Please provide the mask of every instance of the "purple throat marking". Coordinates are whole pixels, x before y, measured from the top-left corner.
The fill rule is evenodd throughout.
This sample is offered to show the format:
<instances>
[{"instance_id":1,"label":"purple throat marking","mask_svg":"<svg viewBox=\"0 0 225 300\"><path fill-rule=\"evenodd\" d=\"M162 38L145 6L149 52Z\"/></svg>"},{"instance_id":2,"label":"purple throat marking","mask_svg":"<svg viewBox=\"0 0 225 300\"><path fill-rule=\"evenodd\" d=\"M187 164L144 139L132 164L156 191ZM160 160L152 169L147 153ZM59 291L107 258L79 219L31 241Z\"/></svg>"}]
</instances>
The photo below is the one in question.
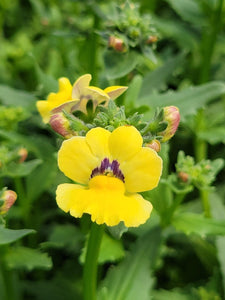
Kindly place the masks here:
<instances>
[{"instance_id":1,"label":"purple throat marking","mask_svg":"<svg viewBox=\"0 0 225 300\"><path fill-rule=\"evenodd\" d=\"M125 179L123 174L119 168L119 164L117 160L113 160L110 164L110 162L108 158L104 158L101 163L100 167L96 167L94 170L93 168L90 178L92 178L98 175L103 175L115 177L123 181L124 183L124 179Z\"/></svg>"}]
</instances>

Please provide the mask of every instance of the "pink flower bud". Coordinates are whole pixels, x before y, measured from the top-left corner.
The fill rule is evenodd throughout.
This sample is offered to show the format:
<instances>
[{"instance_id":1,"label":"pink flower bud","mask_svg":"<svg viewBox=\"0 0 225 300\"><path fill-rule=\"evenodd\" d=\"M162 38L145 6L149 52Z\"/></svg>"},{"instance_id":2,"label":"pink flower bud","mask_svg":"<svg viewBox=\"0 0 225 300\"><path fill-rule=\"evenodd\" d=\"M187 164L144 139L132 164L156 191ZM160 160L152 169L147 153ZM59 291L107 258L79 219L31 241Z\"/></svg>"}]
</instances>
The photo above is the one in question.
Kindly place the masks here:
<instances>
[{"instance_id":1,"label":"pink flower bud","mask_svg":"<svg viewBox=\"0 0 225 300\"><path fill-rule=\"evenodd\" d=\"M70 129L70 124L68 120L64 115L62 112L58 112L60 113L53 114L50 119L49 123L52 129L59 134L66 138L69 138L73 136L72 132Z\"/></svg>"},{"instance_id":2,"label":"pink flower bud","mask_svg":"<svg viewBox=\"0 0 225 300\"><path fill-rule=\"evenodd\" d=\"M0 214L4 214L8 212L8 211L14 203L15 202L17 198L17 194L13 191L11 190L7 190L3 192L0 198L1 202L2 200L3 202L2 206L0 206Z\"/></svg>"},{"instance_id":3,"label":"pink flower bud","mask_svg":"<svg viewBox=\"0 0 225 300\"><path fill-rule=\"evenodd\" d=\"M167 127L163 132L159 133L159 134L163 136L161 142L165 142L172 138L174 135L178 127L180 120L180 115L179 110L177 107L173 106L167 106L169 107L164 107L164 116L163 121L167 121L168 122L168 126Z\"/></svg>"},{"instance_id":4,"label":"pink flower bud","mask_svg":"<svg viewBox=\"0 0 225 300\"><path fill-rule=\"evenodd\" d=\"M186 172L182 172L182 171L178 173L178 177L182 182L186 183L188 181L189 177L189 176Z\"/></svg>"},{"instance_id":5,"label":"pink flower bud","mask_svg":"<svg viewBox=\"0 0 225 300\"><path fill-rule=\"evenodd\" d=\"M157 152L159 152L161 149L161 145L159 141L155 139L153 140L145 145L145 146L150 148L156 151Z\"/></svg>"},{"instance_id":6,"label":"pink flower bud","mask_svg":"<svg viewBox=\"0 0 225 300\"><path fill-rule=\"evenodd\" d=\"M149 36L147 40L146 41L147 44L151 44L156 43L158 39L157 36Z\"/></svg>"},{"instance_id":7,"label":"pink flower bud","mask_svg":"<svg viewBox=\"0 0 225 300\"><path fill-rule=\"evenodd\" d=\"M19 162L21 163L25 161L28 155L28 153L27 149L23 148L21 148L21 150L20 148L18 152L19 158Z\"/></svg>"},{"instance_id":8,"label":"pink flower bud","mask_svg":"<svg viewBox=\"0 0 225 300\"><path fill-rule=\"evenodd\" d=\"M126 47L123 40L114 36L110 36L108 42L108 47L110 47L117 51L118 52L124 52L126 51Z\"/></svg>"}]
</instances>

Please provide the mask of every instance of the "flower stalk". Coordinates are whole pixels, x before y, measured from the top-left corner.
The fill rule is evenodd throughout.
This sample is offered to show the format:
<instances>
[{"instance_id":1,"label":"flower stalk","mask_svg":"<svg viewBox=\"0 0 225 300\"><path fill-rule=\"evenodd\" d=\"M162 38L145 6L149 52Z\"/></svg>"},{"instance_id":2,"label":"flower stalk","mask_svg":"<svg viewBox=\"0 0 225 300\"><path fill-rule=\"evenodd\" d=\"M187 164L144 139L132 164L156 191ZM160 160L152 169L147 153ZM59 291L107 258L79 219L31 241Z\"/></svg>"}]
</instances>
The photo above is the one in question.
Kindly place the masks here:
<instances>
[{"instance_id":1,"label":"flower stalk","mask_svg":"<svg viewBox=\"0 0 225 300\"><path fill-rule=\"evenodd\" d=\"M93 221L91 228L90 234L88 242L86 257L85 262L83 274L83 299L86 300L96 300L96 292L97 280L98 258L99 252L102 238L104 230L104 225L99 225L94 222Z\"/></svg>"}]
</instances>

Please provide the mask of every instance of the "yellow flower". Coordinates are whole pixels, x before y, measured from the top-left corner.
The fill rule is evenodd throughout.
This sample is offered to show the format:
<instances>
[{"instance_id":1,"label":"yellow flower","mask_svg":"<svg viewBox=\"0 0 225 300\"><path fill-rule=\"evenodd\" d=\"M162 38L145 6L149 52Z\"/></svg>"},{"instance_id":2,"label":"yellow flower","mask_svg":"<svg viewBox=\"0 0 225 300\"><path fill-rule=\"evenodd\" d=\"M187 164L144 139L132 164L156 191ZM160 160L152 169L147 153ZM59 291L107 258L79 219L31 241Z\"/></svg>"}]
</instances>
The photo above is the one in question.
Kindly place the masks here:
<instances>
[{"instance_id":1,"label":"yellow flower","mask_svg":"<svg viewBox=\"0 0 225 300\"><path fill-rule=\"evenodd\" d=\"M68 177L78 184L62 184L58 186L56 193L56 200L58 205L63 211L68 212L75 217L80 217L85 213L90 214L92 221L101 224L105 223L109 226L114 226L123 221L127 227L135 227L144 223L149 217L153 206L141 196L138 192L150 190L156 187L160 178L162 169L162 160L154 150L146 147L142 147L143 140L140 134L136 128L132 126L120 126L111 133L105 129L99 127L90 130L85 137L77 136L63 142L58 155L58 164L61 171Z\"/></svg>"},{"instance_id":2,"label":"yellow flower","mask_svg":"<svg viewBox=\"0 0 225 300\"><path fill-rule=\"evenodd\" d=\"M59 84L59 91L56 93L50 93L47 98L47 100L43 100L37 101L37 108L43 119L43 123L48 123L51 116L52 111L55 113L60 111L68 105L69 109L75 110L79 110L86 113L86 105L90 98L93 102L93 109L95 109L100 103L105 102L107 103L110 99L114 100L122 94L127 88L123 86L112 86L107 88L103 90L97 87L89 86L89 84L92 78L90 74L85 74L77 79L73 86L68 79L63 77L58 80Z\"/></svg>"}]
</instances>

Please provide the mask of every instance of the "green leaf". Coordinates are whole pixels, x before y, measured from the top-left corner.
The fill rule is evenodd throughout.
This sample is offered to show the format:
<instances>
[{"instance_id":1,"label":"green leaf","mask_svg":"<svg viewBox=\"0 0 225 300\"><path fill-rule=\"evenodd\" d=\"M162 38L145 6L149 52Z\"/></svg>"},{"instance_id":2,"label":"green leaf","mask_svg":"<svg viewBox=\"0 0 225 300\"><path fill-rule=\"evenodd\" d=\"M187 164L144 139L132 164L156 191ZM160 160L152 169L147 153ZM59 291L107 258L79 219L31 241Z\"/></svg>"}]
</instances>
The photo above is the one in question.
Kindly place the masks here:
<instances>
[{"instance_id":1,"label":"green leaf","mask_svg":"<svg viewBox=\"0 0 225 300\"><path fill-rule=\"evenodd\" d=\"M52 230L50 235L48 241L44 243L42 243L42 247L64 248L67 250L71 251L72 253L80 251L81 247L81 243L83 242L84 238L84 237L81 231L75 225L65 224L63 225L55 225Z\"/></svg>"},{"instance_id":2,"label":"green leaf","mask_svg":"<svg viewBox=\"0 0 225 300\"><path fill-rule=\"evenodd\" d=\"M225 220L225 211L224 202L218 194L214 193L210 195L210 197L211 211L214 218L218 220ZM225 290L225 250L224 252L225 246L225 237L221 236L220 236L216 238L216 244L218 260L220 265L220 268L222 276L223 287Z\"/></svg>"},{"instance_id":3,"label":"green leaf","mask_svg":"<svg viewBox=\"0 0 225 300\"><path fill-rule=\"evenodd\" d=\"M52 262L50 257L45 253L40 252L39 250L27 248L25 247L12 247L6 254L4 258L5 258L6 265L11 269L24 269L30 271L34 269L51 269L52 265Z\"/></svg>"},{"instance_id":4,"label":"green leaf","mask_svg":"<svg viewBox=\"0 0 225 300\"><path fill-rule=\"evenodd\" d=\"M134 77L129 85L129 87L125 94L125 102L126 106L131 107L133 107L136 102L138 98L138 94L139 94L142 83L142 76L138 75L134 76Z\"/></svg>"},{"instance_id":5,"label":"green leaf","mask_svg":"<svg viewBox=\"0 0 225 300\"><path fill-rule=\"evenodd\" d=\"M0 85L0 102L7 106L19 106L28 108L33 109L35 109L35 102L37 101L36 97L32 94L21 90L14 89L5 85Z\"/></svg>"},{"instance_id":6,"label":"green leaf","mask_svg":"<svg viewBox=\"0 0 225 300\"><path fill-rule=\"evenodd\" d=\"M121 259L125 256L125 254L121 241L117 240L115 240L106 234L104 234L103 237L100 248L100 251L98 259L98 263L101 264L105 263L106 262L115 262ZM85 244L85 246L80 257L80 262L83 263L84 263L86 255L87 246Z\"/></svg>"},{"instance_id":7,"label":"green leaf","mask_svg":"<svg viewBox=\"0 0 225 300\"><path fill-rule=\"evenodd\" d=\"M169 300L167 299L176 300L193 300L193 295L188 294L183 291L173 290L169 291L161 289L162 290L157 290L153 291L152 295L154 300Z\"/></svg>"},{"instance_id":8,"label":"green leaf","mask_svg":"<svg viewBox=\"0 0 225 300\"><path fill-rule=\"evenodd\" d=\"M35 231L30 229L26 229L14 230L5 228L1 226L0 227L0 245L7 244L14 242L29 234L34 233Z\"/></svg>"},{"instance_id":9,"label":"green leaf","mask_svg":"<svg viewBox=\"0 0 225 300\"><path fill-rule=\"evenodd\" d=\"M57 92L58 90L58 84L57 80L53 78L53 77L49 75L44 73L36 61L34 61L34 65L37 78L39 84L42 91L42 92L47 94L51 92Z\"/></svg>"},{"instance_id":10,"label":"green leaf","mask_svg":"<svg viewBox=\"0 0 225 300\"><path fill-rule=\"evenodd\" d=\"M107 51L104 56L105 66L106 64L106 70L105 70L107 78L110 80L111 79L121 78L129 73L133 70L134 70L139 60L139 54L133 51L130 51L126 53L119 53L112 51Z\"/></svg>"},{"instance_id":11,"label":"green leaf","mask_svg":"<svg viewBox=\"0 0 225 300\"><path fill-rule=\"evenodd\" d=\"M194 234L189 235L189 239L191 242L194 248L196 253L201 261L208 271L209 273L213 273L213 271L218 264L217 257L217 252L215 247L212 243L207 241L207 240L202 238L198 235Z\"/></svg>"},{"instance_id":12,"label":"green leaf","mask_svg":"<svg viewBox=\"0 0 225 300\"><path fill-rule=\"evenodd\" d=\"M148 97L152 93L164 88L167 82L171 77L173 73L176 68L181 66L184 61L185 53L180 53L182 54L177 55L174 57L168 59L164 64L153 71L146 73L143 79L143 80L139 96L139 98ZM130 88L130 86L127 92L128 93Z\"/></svg>"},{"instance_id":13,"label":"green leaf","mask_svg":"<svg viewBox=\"0 0 225 300\"><path fill-rule=\"evenodd\" d=\"M172 7L181 17L182 19L191 23L192 24L194 23L201 26L204 24L204 16L201 10L201 8L197 0L181 0L183 1L177 0L166 0Z\"/></svg>"},{"instance_id":14,"label":"green leaf","mask_svg":"<svg viewBox=\"0 0 225 300\"><path fill-rule=\"evenodd\" d=\"M123 233L127 232L128 230L129 229L125 226L123 222L120 222L119 224L115 226L111 226L111 228L109 225L108 230L109 232L114 238L119 239L122 237Z\"/></svg>"},{"instance_id":15,"label":"green leaf","mask_svg":"<svg viewBox=\"0 0 225 300\"><path fill-rule=\"evenodd\" d=\"M220 127L216 126L218 127L208 128L207 131L200 131L198 134L199 138L203 139L204 140L213 145L220 143L224 143L225 145L225 127Z\"/></svg>"},{"instance_id":16,"label":"green leaf","mask_svg":"<svg viewBox=\"0 0 225 300\"><path fill-rule=\"evenodd\" d=\"M46 155L46 157L42 164L40 165L32 172L26 177L26 181L27 197L32 201L36 199L40 196L42 192L46 190L52 183L57 174L57 163L56 158L52 153L52 156L50 156Z\"/></svg>"},{"instance_id":17,"label":"green leaf","mask_svg":"<svg viewBox=\"0 0 225 300\"><path fill-rule=\"evenodd\" d=\"M103 282L101 287L99 291L99 300L135 300L139 299L144 300L149 300L150 294L150 290L153 284L153 279L150 274L150 267L154 267L159 250L161 239L161 232L159 228L154 228L147 233L143 235L134 246L130 255L125 258L118 266L111 269L109 271L106 278Z\"/></svg>"},{"instance_id":18,"label":"green leaf","mask_svg":"<svg viewBox=\"0 0 225 300\"><path fill-rule=\"evenodd\" d=\"M168 106L172 105L177 106L180 110L181 117L184 117L188 115L193 114L200 108L209 102L225 94L225 83L221 82L214 81L209 83L198 86L188 88L184 90L173 92L169 91L168 93L147 96L140 98L138 104L143 105L148 105L152 107L164 106Z\"/></svg>"},{"instance_id":19,"label":"green leaf","mask_svg":"<svg viewBox=\"0 0 225 300\"><path fill-rule=\"evenodd\" d=\"M181 49L192 50L198 48L198 44L197 35L196 38L193 34L193 31L190 30L190 27L185 26L182 21L178 20L174 18L167 19L154 17L154 22L157 27L160 31L163 37L166 38L166 37L174 41L178 44Z\"/></svg>"},{"instance_id":20,"label":"green leaf","mask_svg":"<svg viewBox=\"0 0 225 300\"><path fill-rule=\"evenodd\" d=\"M214 219L206 218L202 215L198 214L186 213L181 213L179 214L174 216L172 220L172 224L177 230L182 231L187 234L194 233L201 235L225 235L225 219L223 220L218 220Z\"/></svg>"},{"instance_id":21,"label":"green leaf","mask_svg":"<svg viewBox=\"0 0 225 300\"><path fill-rule=\"evenodd\" d=\"M5 168L4 169L2 173L0 173L0 177L6 176L14 178L19 177L23 177L28 175L33 171L35 170L37 166L39 166L42 162L43 161L39 159L35 159L33 160L21 163L18 163L12 162Z\"/></svg>"}]
</instances>

